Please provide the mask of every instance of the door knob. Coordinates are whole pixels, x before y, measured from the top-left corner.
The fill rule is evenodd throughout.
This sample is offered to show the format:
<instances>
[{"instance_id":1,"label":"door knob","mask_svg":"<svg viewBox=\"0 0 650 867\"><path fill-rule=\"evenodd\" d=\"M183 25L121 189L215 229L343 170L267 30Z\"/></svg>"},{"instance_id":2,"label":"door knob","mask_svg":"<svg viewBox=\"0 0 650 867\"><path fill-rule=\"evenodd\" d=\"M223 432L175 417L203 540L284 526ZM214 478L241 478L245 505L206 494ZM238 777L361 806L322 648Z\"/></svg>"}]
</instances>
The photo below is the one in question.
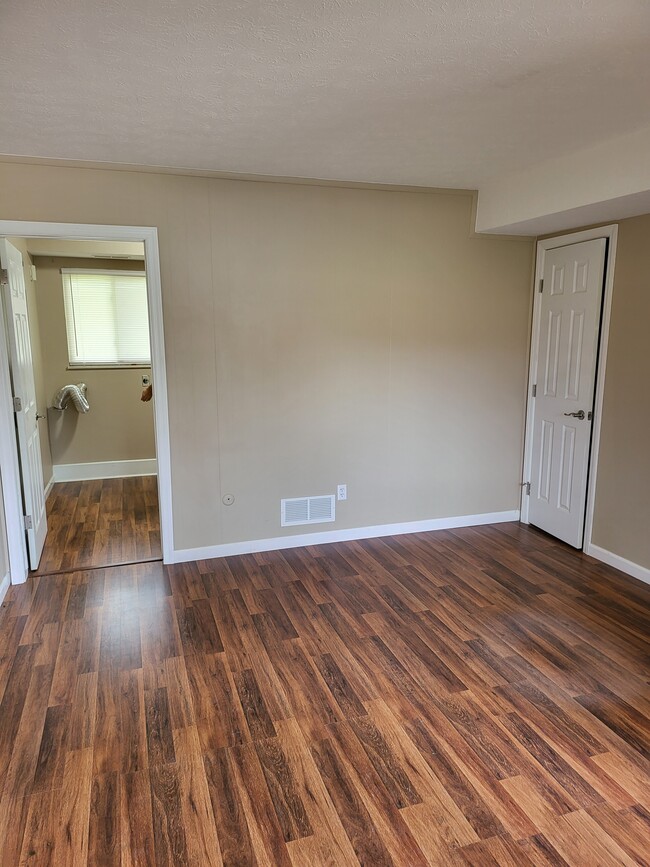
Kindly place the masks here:
<instances>
[{"instance_id":1,"label":"door knob","mask_svg":"<svg viewBox=\"0 0 650 867\"><path fill-rule=\"evenodd\" d=\"M580 420L584 420L585 416L585 412L582 410L577 411L579 412L572 412L564 413L564 416L567 416L574 417Z\"/></svg>"},{"instance_id":2,"label":"door knob","mask_svg":"<svg viewBox=\"0 0 650 867\"><path fill-rule=\"evenodd\" d=\"M38 421L46 417L44 414L40 414L37 412L35 417L37 422Z\"/></svg>"}]
</instances>

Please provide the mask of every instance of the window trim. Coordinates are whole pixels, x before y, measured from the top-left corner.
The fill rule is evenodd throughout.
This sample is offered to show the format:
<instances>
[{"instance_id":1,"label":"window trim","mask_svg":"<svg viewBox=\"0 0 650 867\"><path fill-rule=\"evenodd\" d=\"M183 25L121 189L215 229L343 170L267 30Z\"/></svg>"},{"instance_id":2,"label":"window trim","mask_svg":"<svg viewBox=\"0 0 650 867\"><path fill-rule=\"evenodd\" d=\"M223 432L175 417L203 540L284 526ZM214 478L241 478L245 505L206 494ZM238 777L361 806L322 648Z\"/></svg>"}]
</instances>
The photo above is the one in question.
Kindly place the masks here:
<instances>
[{"instance_id":1,"label":"window trim","mask_svg":"<svg viewBox=\"0 0 650 867\"><path fill-rule=\"evenodd\" d=\"M79 268L63 267L59 269L61 274L100 274L112 276L125 276L146 277L146 271L143 269L138 271L118 269L92 268Z\"/></svg>"},{"instance_id":2,"label":"window trim","mask_svg":"<svg viewBox=\"0 0 650 867\"><path fill-rule=\"evenodd\" d=\"M137 362L132 363L126 362L107 363L91 362L83 363L85 362L73 363L69 362L66 366L66 370L76 370L83 369L100 370L123 369L151 369L151 363Z\"/></svg>"},{"instance_id":3,"label":"window trim","mask_svg":"<svg viewBox=\"0 0 650 867\"><path fill-rule=\"evenodd\" d=\"M151 354L151 334L149 334L150 346L150 356L148 361L141 360L136 362L99 362L95 361L81 362L73 362L68 359L67 370L112 369L150 369L152 365ZM146 268L138 271L119 269L93 268L83 268L61 267L60 272L61 276L74 274L93 275L140 277L144 278L147 295L147 305L149 301ZM64 311L67 341L67 319L66 288L62 279L62 285L64 304Z\"/></svg>"}]
</instances>

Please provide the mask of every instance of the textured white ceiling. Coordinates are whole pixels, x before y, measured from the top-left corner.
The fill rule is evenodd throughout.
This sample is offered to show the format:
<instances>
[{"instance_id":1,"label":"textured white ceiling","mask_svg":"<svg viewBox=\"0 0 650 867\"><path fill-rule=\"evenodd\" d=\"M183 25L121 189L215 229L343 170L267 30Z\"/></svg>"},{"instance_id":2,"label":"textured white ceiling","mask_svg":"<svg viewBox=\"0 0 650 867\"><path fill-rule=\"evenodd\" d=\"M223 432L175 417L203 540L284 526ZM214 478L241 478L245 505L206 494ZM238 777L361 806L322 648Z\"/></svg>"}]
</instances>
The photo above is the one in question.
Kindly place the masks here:
<instances>
[{"instance_id":1,"label":"textured white ceiling","mask_svg":"<svg viewBox=\"0 0 650 867\"><path fill-rule=\"evenodd\" d=\"M0 153L289 176L474 188L487 178L641 127L650 120L650 2L644 0L264 0L6 0L0 6Z\"/></svg>"}]
</instances>

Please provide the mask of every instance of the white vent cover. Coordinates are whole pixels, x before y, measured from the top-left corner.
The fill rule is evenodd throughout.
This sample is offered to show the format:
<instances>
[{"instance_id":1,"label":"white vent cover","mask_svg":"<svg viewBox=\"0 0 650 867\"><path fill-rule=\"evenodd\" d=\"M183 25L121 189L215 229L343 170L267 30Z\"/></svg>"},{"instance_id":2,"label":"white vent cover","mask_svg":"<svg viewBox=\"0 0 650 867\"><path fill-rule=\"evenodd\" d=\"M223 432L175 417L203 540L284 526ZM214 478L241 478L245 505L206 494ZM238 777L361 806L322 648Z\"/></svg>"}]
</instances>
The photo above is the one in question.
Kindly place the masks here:
<instances>
[{"instance_id":1,"label":"white vent cover","mask_svg":"<svg viewBox=\"0 0 650 867\"><path fill-rule=\"evenodd\" d=\"M335 521L335 495L317 496L286 499L281 500L281 526L288 526L331 522Z\"/></svg>"}]
</instances>

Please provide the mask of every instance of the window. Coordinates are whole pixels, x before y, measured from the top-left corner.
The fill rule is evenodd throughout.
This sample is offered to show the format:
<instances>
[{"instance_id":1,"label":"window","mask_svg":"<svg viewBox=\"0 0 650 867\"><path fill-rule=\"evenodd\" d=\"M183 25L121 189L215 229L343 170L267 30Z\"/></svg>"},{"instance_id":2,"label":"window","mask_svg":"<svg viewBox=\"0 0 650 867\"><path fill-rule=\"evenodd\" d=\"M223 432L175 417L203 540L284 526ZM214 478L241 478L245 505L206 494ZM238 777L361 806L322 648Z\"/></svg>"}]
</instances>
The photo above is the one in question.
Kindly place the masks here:
<instances>
[{"instance_id":1,"label":"window","mask_svg":"<svg viewBox=\"0 0 650 867\"><path fill-rule=\"evenodd\" d=\"M150 364L150 351L146 279L144 272L81 270L62 269L69 366L125 366Z\"/></svg>"}]
</instances>

